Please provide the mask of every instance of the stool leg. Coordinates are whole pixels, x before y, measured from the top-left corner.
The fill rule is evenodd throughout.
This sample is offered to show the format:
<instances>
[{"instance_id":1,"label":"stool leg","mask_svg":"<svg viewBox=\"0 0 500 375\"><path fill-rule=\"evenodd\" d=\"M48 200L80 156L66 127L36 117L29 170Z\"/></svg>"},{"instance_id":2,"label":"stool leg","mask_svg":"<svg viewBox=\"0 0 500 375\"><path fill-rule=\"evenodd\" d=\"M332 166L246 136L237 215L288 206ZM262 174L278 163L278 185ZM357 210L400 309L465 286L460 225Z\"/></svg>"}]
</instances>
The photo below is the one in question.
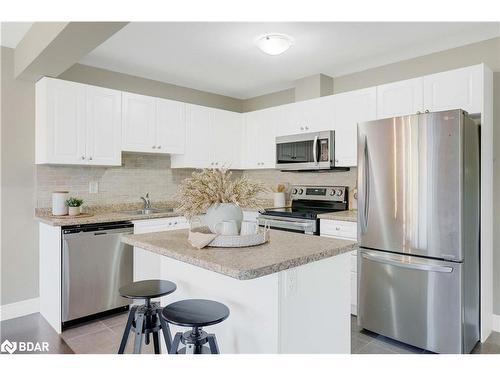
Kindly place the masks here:
<instances>
[{"instance_id":1,"label":"stool leg","mask_svg":"<svg viewBox=\"0 0 500 375\"><path fill-rule=\"evenodd\" d=\"M171 348L170 347L169 354L177 354L179 343L180 345L180 342L182 334L179 331L174 337Z\"/></svg>"},{"instance_id":2,"label":"stool leg","mask_svg":"<svg viewBox=\"0 0 500 375\"><path fill-rule=\"evenodd\" d=\"M137 316L136 323L135 335L134 346L134 354L141 354L142 336L144 320L144 315L141 311Z\"/></svg>"},{"instance_id":3,"label":"stool leg","mask_svg":"<svg viewBox=\"0 0 500 375\"><path fill-rule=\"evenodd\" d=\"M119 349L118 354L123 354L127 343L131 328L133 321L135 317L135 313L137 309L137 306L132 306L130 309L125 329L122 338Z\"/></svg>"},{"instance_id":4,"label":"stool leg","mask_svg":"<svg viewBox=\"0 0 500 375\"><path fill-rule=\"evenodd\" d=\"M165 342L168 354L170 352L172 345L172 338L168 323L165 321L162 315L161 309L157 309L157 315L160 321L160 324L162 329Z\"/></svg>"},{"instance_id":5,"label":"stool leg","mask_svg":"<svg viewBox=\"0 0 500 375\"><path fill-rule=\"evenodd\" d=\"M157 354L161 354L161 352L159 342L159 334L157 331L152 333L153 339L154 349L154 353Z\"/></svg>"},{"instance_id":6,"label":"stool leg","mask_svg":"<svg viewBox=\"0 0 500 375\"><path fill-rule=\"evenodd\" d=\"M207 339L209 344L210 350L212 354L220 354L219 349L216 338L214 334L209 334Z\"/></svg>"}]
</instances>

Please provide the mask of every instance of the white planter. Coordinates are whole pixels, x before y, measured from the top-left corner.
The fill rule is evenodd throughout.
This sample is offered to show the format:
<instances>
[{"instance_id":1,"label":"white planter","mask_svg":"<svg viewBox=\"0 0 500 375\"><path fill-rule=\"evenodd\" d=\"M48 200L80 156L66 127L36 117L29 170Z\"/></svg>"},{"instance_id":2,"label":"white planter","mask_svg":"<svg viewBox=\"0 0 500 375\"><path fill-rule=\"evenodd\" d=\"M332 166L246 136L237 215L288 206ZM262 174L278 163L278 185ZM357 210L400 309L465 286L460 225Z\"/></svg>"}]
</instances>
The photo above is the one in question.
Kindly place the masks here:
<instances>
[{"instance_id":1,"label":"white planter","mask_svg":"<svg viewBox=\"0 0 500 375\"><path fill-rule=\"evenodd\" d=\"M69 192L65 191L57 191L52 193L52 215L67 215L68 213L68 208L66 205L65 201L67 200Z\"/></svg>"},{"instance_id":2,"label":"white planter","mask_svg":"<svg viewBox=\"0 0 500 375\"><path fill-rule=\"evenodd\" d=\"M208 226L212 233L216 233L216 225L223 221L232 220L236 221L238 228L238 233L241 227L241 223L243 219L243 212L241 208L237 205L232 203L220 203L212 205L208 210L206 214L203 218L204 225Z\"/></svg>"},{"instance_id":3,"label":"white planter","mask_svg":"<svg viewBox=\"0 0 500 375\"><path fill-rule=\"evenodd\" d=\"M275 192L274 195L274 207L278 208L287 206L286 205L286 201L285 192Z\"/></svg>"},{"instance_id":4,"label":"white planter","mask_svg":"<svg viewBox=\"0 0 500 375\"><path fill-rule=\"evenodd\" d=\"M77 207L68 207L70 217L71 216L76 216L80 214L81 212L81 206Z\"/></svg>"}]
</instances>

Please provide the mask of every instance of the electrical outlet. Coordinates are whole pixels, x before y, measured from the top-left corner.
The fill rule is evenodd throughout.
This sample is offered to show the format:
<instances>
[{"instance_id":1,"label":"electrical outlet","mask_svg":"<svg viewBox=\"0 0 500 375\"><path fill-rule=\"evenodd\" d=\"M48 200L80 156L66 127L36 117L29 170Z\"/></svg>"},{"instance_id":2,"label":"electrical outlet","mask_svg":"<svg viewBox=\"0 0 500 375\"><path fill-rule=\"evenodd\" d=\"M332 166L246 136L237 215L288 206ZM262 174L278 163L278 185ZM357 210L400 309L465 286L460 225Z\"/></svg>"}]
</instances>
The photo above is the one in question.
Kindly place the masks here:
<instances>
[{"instance_id":1,"label":"electrical outlet","mask_svg":"<svg viewBox=\"0 0 500 375\"><path fill-rule=\"evenodd\" d=\"M89 193L94 194L98 193L98 181L90 181L89 184Z\"/></svg>"}]
</instances>

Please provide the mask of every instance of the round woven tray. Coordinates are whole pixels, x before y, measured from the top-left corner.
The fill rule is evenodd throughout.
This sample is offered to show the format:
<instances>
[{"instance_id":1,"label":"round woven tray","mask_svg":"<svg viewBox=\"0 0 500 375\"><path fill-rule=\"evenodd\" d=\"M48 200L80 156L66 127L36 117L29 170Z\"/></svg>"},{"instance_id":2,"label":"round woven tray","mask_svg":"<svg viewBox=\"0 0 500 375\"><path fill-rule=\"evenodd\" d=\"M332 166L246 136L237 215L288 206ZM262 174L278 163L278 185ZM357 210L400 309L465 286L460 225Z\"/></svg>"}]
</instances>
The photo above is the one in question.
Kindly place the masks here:
<instances>
[{"instance_id":1,"label":"round woven tray","mask_svg":"<svg viewBox=\"0 0 500 375\"><path fill-rule=\"evenodd\" d=\"M228 236L219 235L206 246L210 247L247 247L260 245L265 243L269 241L269 230L265 229L255 234L248 235Z\"/></svg>"}]
</instances>

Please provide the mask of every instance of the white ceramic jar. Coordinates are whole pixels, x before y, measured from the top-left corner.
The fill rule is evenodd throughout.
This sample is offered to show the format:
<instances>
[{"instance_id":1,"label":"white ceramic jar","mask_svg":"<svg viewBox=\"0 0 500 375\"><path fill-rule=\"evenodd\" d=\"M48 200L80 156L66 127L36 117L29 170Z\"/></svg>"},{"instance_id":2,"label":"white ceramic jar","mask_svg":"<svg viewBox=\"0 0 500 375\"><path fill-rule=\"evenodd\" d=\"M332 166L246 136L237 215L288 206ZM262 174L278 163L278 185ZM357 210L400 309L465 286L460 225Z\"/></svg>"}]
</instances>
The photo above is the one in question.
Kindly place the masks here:
<instances>
[{"instance_id":1,"label":"white ceramic jar","mask_svg":"<svg viewBox=\"0 0 500 375\"><path fill-rule=\"evenodd\" d=\"M67 201L69 192L65 191L56 191L52 193L52 214L58 216L63 215L67 215L68 213L68 208L66 204L66 199Z\"/></svg>"},{"instance_id":2,"label":"white ceramic jar","mask_svg":"<svg viewBox=\"0 0 500 375\"><path fill-rule=\"evenodd\" d=\"M286 207L286 197L285 192L275 192L274 195L274 207L278 208L285 207Z\"/></svg>"}]
</instances>

